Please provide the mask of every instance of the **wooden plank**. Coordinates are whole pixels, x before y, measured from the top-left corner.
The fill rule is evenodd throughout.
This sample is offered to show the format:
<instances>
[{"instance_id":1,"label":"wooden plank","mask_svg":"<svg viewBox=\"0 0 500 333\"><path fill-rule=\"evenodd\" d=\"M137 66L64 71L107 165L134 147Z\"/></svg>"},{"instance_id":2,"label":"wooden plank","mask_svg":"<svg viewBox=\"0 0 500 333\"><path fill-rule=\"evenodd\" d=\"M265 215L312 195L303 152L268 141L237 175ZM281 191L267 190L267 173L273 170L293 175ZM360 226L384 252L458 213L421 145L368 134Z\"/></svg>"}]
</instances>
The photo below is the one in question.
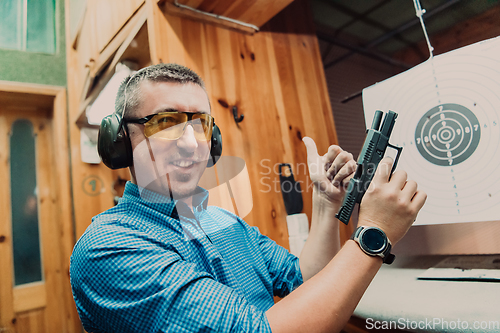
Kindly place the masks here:
<instances>
[{"instance_id":1,"label":"wooden plank","mask_svg":"<svg viewBox=\"0 0 500 333\"><path fill-rule=\"evenodd\" d=\"M264 37L268 54L270 75L271 75L272 85L276 103L276 108L279 119L279 123L283 137L284 151L284 161L294 161L292 150L290 133L287 114L286 113L278 68L278 64L277 57L274 50L273 40L270 34L266 34ZM293 170L294 174L297 171Z\"/></svg>"},{"instance_id":2,"label":"wooden plank","mask_svg":"<svg viewBox=\"0 0 500 333\"><path fill-rule=\"evenodd\" d=\"M42 308L37 310L31 311L19 314L16 319L16 332L42 333L50 332L47 327L47 321L45 320L44 311ZM11 333L8 330L7 333Z\"/></svg>"},{"instance_id":3,"label":"wooden plank","mask_svg":"<svg viewBox=\"0 0 500 333\"><path fill-rule=\"evenodd\" d=\"M248 10L255 10L255 6L256 0L241 0L229 1L219 0L214 2L209 10L204 7L206 11L208 11L239 20L242 13ZM248 21L244 21L245 22L249 23Z\"/></svg>"},{"instance_id":4,"label":"wooden plank","mask_svg":"<svg viewBox=\"0 0 500 333\"><path fill-rule=\"evenodd\" d=\"M90 76L88 80L83 79L90 73L90 68L95 65L95 61L98 56L95 39L93 33L93 19L92 14L94 10L94 1L88 1L86 13L80 35L77 42L76 49L71 48L67 48L67 54L73 53L75 57L74 62L71 66L74 70L74 75L67 75L68 83L75 85L75 89L81 92L82 95L86 95L90 81ZM67 27L69 28L69 23L67 23ZM68 63L68 69L71 67ZM85 85L87 87L84 91Z\"/></svg>"},{"instance_id":5,"label":"wooden plank","mask_svg":"<svg viewBox=\"0 0 500 333\"><path fill-rule=\"evenodd\" d=\"M4 115L4 111L0 106L0 133L4 133L3 135L0 135L0 183L5 185L0 186L0 210L2 213L2 219L0 225L0 267L4 267L0 271L0 327L4 328L8 330L14 331L13 321L16 318L12 306L13 302L13 276L11 267L13 266L11 207L10 181L10 145L9 136L4 134L10 132L10 127Z\"/></svg>"},{"instance_id":6,"label":"wooden plank","mask_svg":"<svg viewBox=\"0 0 500 333\"><path fill-rule=\"evenodd\" d=\"M59 225L59 233L56 237L60 239L60 245L59 250L61 254L58 271L59 291L62 293L63 307L60 311L61 315L66 320L62 321L68 332L76 332L80 329L79 320L72 294L69 277L69 271L70 257L76 240L74 236L73 206L72 203L69 154L70 149L69 144L67 105L66 90L62 90L56 96L54 102L52 124L53 131L51 144L54 149L53 153L54 159L54 166L53 170L56 181L56 187L55 191L57 195L55 203L57 220L53 221Z\"/></svg>"},{"instance_id":7,"label":"wooden plank","mask_svg":"<svg viewBox=\"0 0 500 333\"><path fill-rule=\"evenodd\" d=\"M31 94L39 96L55 96L65 87L57 86L31 83L27 83L8 81L4 81L0 80L0 91L4 92L15 93L20 93Z\"/></svg>"},{"instance_id":8,"label":"wooden plank","mask_svg":"<svg viewBox=\"0 0 500 333\"><path fill-rule=\"evenodd\" d=\"M85 17L87 13L87 3L86 1L84 12L80 17L76 30L75 35L69 38L68 40L73 41L69 44L76 50L77 45L78 43L78 39L80 36L81 30L82 30L85 19ZM69 6L65 6L65 14L66 20L69 20L70 16L69 11Z\"/></svg>"},{"instance_id":9,"label":"wooden plank","mask_svg":"<svg viewBox=\"0 0 500 333\"><path fill-rule=\"evenodd\" d=\"M234 15L239 20L253 24L257 26L261 27L275 16L286 7L291 4L293 0L276 0L272 1L264 0L259 0L255 2L254 8L241 12L243 13L236 12L228 15ZM304 18L299 16L301 18L297 20L304 20ZM305 13L309 12L309 9L306 9Z\"/></svg>"},{"instance_id":10,"label":"wooden plank","mask_svg":"<svg viewBox=\"0 0 500 333\"><path fill-rule=\"evenodd\" d=\"M13 288L13 304L14 312L18 313L40 308L44 308L47 303L47 296L44 281L39 283L35 283L21 286Z\"/></svg>"},{"instance_id":11,"label":"wooden plank","mask_svg":"<svg viewBox=\"0 0 500 333\"><path fill-rule=\"evenodd\" d=\"M192 61L189 60L190 55L186 52L185 47L183 43L182 36L182 24L183 20L179 17L166 14L163 27L164 31L164 37L165 45L163 49L164 53L163 61L167 63L168 62L176 63L184 65L188 65L186 64Z\"/></svg>"},{"instance_id":12,"label":"wooden plank","mask_svg":"<svg viewBox=\"0 0 500 333\"><path fill-rule=\"evenodd\" d=\"M69 285L61 278L63 261L60 235L62 234L58 205L58 198L57 183L60 175L55 172L58 161L54 159L54 149L58 148L56 140L53 136L53 132L54 128L52 122L48 119L33 119L32 121L36 124L37 144L37 182L39 205L39 215L40 235L42 251L42 259L44 275L44 293L51 295L46 300L45 318L48 328L48 332L61 331L67 330L67 324L64 314L64 308L65 302L63 296L65 294L61 287Z\"/></svg>"},{"instance_id":13,"label":"wooden plank","mask_svg":"<svg viewBox=\"0 0 500 333\"><path fill-rule=\"evenodd\" d=\"M276 58L275 62L281 87L281 91L283 104L286 111L286 116L289 132L290 144L293 149L295 163L302 163L306 161L304 153L298 154L304 150L300 148L302 144L301 139L305 134L305 121L300 107L299 94L299 88L297 82L296 74L293 68L293 64L290 55L292 51L289 42L289 37L285 34L273 33L271 37L273 41L274 51Z\"/></svg>"},{"instance_id":14,"label":"wooden plank","mask_svg":"<svg viewBox=\"0 0 500 333\"><path fill-rule=\"evenodd\" d=\"M249 121L253 122L245 135L252 142L262 141L263 135L267 143L258 145L252 149L256 154L252 154L249 165L253 170L252 184L261 184L254 192L255 204L261 210L253 222L276 242L284 247L288 247L288 235L285 221L286 213L279 184L278 167L280 163L289 163L294 164L292 160L286 160L283 141L287 140L288 131L286 128L284 136L279 125L279 114L276 107L275 96L273 89L273 81L270 74L270 68L266 41L263 37L255 38L245 36L243 46L247 48L247 55L243 61L246 78L249 82L247 90L253 90L252 94L260 98L252 98L250 94L247 98L253 102L251 117ZM266 159L272 170L269 179L266 183L268 188L263 187L263 169L261 165Z\"/></svg>"},{"instance_id":15,"label":"wooden plank","mask_svg":"<svg viewBox=\"0 0 500 333\"><path fill-rule=\"evenodd\" d=\"M214 10L217 6L220 3L225 0L204 0L197 8L203 11L210 12ZM240 0L236 0L234 1L238 1ZM229 6L229 3L228 4Z\"/></svg>"},{"instance_id":16,"label":"wooden plank","mask_svg":"<svg viewBox=\"0 0 500 333\"><path fill-rule=\"evenodd\" d=\"M201 11L223 16L260 27L270 20L293 1L293 0L217 0L179 0L178 3ZM174 4L176 0L167 0L167 3Z\"/></svg>"},{"instance_id":17,"label":"wooden plank","mask_svg":"<svg viewBox=\"0 0 500 333\"><path fill-rule=\"evenodd\" d=\"M238 51L240 40L245 35L216 27L207 27L207 45L209 49L207 53L211 80L211 86L213 90L214 109L218 110L217 117L227 142L230 137L232 141L231 146L226 148L225 156L235 159L241 158L245 163L249 158L247 149L236 149L245 145L244 136L246 132L249 118L247 114L243 122L235 123L232 114L232 107L237 105L239 113L247 113L251 106L243 102L246 101L246 89L241 89L242 84L245 80L242 65L235 55ZM256 212L253 208L256 204L254 196L255 188L252 181L252 169L247 166L245 171L248 175L240 175L241 184L237 185L237 178L230 179L231 190L234 198L233 203L241 217L244 217L246 221L251 221ZM246 199L247 205L241 203ZM248 178L250 184L245 184ZM228 104L226 108L223 103Z\"/></svg>"},{"instance_id":18,"label":"wooden plank","mask_svg":"<svg viewBox=\"0 0 500 333\"><path fill-rule=\"evenodd\" d=\"M4 81L0 81L0 104L5 109L16 110L19 112L28 113L33 112L43 114L50 114L51 112L54 99L54 96L64 89L64 87L37 84L23 83Z\"/></svg>"},{"instance_id":19,"label":"wooden plank","mask_svg":"<svg viewBox=\"0 0 500 333\"><path fill-rule=\"evenodd\" d=\"M96 17L97 39L97 46L100 53L103 53L103 51L109 44L121 31L127 24L127 22L133 18L139 9L143 7L145 0L110 0L106 1L98 1L97 4L95 13Z\"/></svg>"},{"instance_id":20,"label":"wooden plank","mask_svg":"<svg viewBox=\"0 0 500 333\"><path fill-rule=\"evenodd\" d=\"M202 4L204 0L180 0L178 2L187 6L194 7L192 8L197 8Z\"/></svg>"},{"instance_id":21,"label":"wooden plank","mask_svg":"<svg viewBox=\"0 0 500 333\"><path fill-rule=\"evenodd\" d=\"M288 163L292 166L292 170L296 181L301 184L302 193L304 204L304 212L309 212L311 208L310 199L310 193L307 188L308 180L307 168L304 155L297 157L296 152L301 150L299 144L296 140L298 139L294 132L299 121L301 125L301 115L293 111L293 108L286 108L282 89L283 79L279 74L278 64L286 55L275 53L272 34L267 33L265 37L266 48L268 53L269 70L275 102L278 120L282 137L283 153L282 163ZM280 204L279 217L282 221L286 219L286 210ZM273 168L270 175L276 180L280 179ZM289 234L286 227L282 237L284 238ZM288 240L284 239L285 244L288 246ZM261 167L261 174L265 171ZM299 115L299 119L296 119L297 115Z\"/></svg>"},{"instance_id":22,"label":"wooden plank","mask_svg":"<svg viewBox=\"0 0 500 333\"><path fill-rule=\"evenodd\" d=\"M204 51L201 47L201 39L203 35L203 25L198 22L194 22L189 20L182 20L176 17L175 21L179 22L178 31L175 32L177 33L181 32L182 36L184 53L184 63L187 67L192 68L195 72L199 73L203 72L203 61Z\"/></svg>"},{"instance_id":23,"label":"wooden plank","mask_svg":"<svg viewBox=\"0 0 500 333\"><path fill-rule=\"evenodd\" d=\"M159 57L159 54L163 54L162 50L163 40L162 36L161 21L162 20L159 8L156 0L146 0L147 21L148 35L149 51L151 59L152 64L155 64L163 62Z\"/></svg>"},{"instance_id":24,"label":"wooden plank","mask_svg":"<svg viewBox=\"0 0 500 333\"><path fill-rule=\"evenodd\" d=\"M294 158L298 170L295 170L296 179L302 183L303 189L304 211L309 212L312 207L310 187L310 180L306 165L306 153L301 138L306 135L313 137L318 145L319 152L324 153L329 145L337 142L336 138L328 95L324 93L326 89L326 82L322 73L321 61L317 59L318 47L313 28L307 19L303 22L293 22L290 18L300 15L308 17L308 8L303 3L297 2L287 8L262 30L271 32L277 61L277 67L282 86L282 93L289 126L291 145L294 149ZM281 31L288 31L291 33L285 34Z\"/></svg>"},{"instance_id":25,"label":"wooden plank","mask_svg":"<svg viewBox=\"0 0 500 333\"><path fill-rule=\"evenodd\" d=\"M6 92L0 91L0 102L5 109L16 109L21 112L28 111L37 111L41 113L51 113L51 106L53 102L53 96L37 95L26 93L16 93ZM18 103L19 99L23 101L23 103Z\"/></svg>"},{"instance_id":26,"label":"wooden plank","mask_svg":"<svg viewBox=\"0 0 500 333\"><path fill-rule=\"evenodd\" d=\"M103 68L107 63L112 60L112 56L116 53L118 49L123 43L129 39L131 34L133 33L132 40L143 25L146 19L147 15L145 7L142 3L141 5L130 19L126 21L124 25L120 29L113 37L100 51L100 53L96 60L95 66L90 67L90 75L93 79Z\"/></svg>"}]
</instances>

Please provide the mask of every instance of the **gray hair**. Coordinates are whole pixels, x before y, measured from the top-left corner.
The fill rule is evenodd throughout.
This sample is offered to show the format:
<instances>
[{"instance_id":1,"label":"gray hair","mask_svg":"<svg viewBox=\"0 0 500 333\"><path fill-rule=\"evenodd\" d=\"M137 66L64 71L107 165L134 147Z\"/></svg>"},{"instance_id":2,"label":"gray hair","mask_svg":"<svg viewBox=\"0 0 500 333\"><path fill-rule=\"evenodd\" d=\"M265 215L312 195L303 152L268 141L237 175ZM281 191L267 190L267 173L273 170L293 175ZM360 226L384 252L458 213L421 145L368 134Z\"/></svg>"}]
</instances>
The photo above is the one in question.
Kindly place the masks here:
<instances>
[{"instance_id":1,"label":"gray hair","mask_svg":"<svg viewBox=\"0 0 500 333\"><path fill-rule=\"evenodd\" d=\"M123 119L139 106L140 102L140 83L145 80L148 80L154 82L173 82L182 84L193 83L201 87L206 91L205 84L199 75L187 67L172 63L153 65L146 67L133 74L126 77L120 85L115 102L115 111L119 114L123 113Z\"/></svg>"}]
</instances>

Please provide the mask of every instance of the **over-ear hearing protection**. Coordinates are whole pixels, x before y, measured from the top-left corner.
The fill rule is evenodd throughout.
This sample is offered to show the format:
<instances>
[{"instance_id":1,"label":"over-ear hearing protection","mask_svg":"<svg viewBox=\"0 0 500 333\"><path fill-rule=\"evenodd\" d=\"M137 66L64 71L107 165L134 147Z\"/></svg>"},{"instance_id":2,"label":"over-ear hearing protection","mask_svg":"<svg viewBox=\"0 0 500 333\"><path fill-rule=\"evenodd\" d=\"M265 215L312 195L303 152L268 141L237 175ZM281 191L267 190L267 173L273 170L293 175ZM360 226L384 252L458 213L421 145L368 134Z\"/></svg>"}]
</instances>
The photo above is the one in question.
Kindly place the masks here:
<instances>
[{"instance_id":1,"label":"over-ear hearing protection","mask_svg":"<svg viewBox=\"0 0 500 333\"><path fill-rule=\"evenodd\" d=\"M128 80L124 90L125 101L121 114L116 111L112 114L103 118L100 127L98 137L98 152L104 164L111 169L117 169L129 167L133 165L133 157L130 139L128 133L123 125L123 114L126 108L127 98L126 90L131 80L143 70L140 70L132 76ZM222 138L220 130L214 122L212 131L210 157L207 163L207 167L211 167L215 165L222 153Z\"/></svg>"}]
</instances>

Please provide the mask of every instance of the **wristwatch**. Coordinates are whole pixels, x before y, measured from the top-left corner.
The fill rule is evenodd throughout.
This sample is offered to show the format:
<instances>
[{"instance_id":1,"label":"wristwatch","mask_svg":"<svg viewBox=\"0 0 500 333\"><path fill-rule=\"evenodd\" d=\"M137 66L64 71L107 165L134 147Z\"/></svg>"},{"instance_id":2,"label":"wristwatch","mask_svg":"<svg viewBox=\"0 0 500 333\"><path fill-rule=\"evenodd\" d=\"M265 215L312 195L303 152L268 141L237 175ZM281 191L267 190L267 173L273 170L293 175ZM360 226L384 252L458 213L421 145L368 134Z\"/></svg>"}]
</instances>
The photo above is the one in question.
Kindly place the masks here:
<instances>
[{"instance_id":1,"label":"wristwatch","mask_svg":"<svg viewBox=\"0 0 500 333\"><path fill-rule=\"evenodd\" d=\"M371 256L378 256L382 258L384 263L388 264L392 264L395 258L395 255L390 253L392 246L391 242L387 237L385 233L381 229L374 227L370 227L360 226L355 230L350 239L358 243L362 251Z\"/></svg>"}]
</instances>

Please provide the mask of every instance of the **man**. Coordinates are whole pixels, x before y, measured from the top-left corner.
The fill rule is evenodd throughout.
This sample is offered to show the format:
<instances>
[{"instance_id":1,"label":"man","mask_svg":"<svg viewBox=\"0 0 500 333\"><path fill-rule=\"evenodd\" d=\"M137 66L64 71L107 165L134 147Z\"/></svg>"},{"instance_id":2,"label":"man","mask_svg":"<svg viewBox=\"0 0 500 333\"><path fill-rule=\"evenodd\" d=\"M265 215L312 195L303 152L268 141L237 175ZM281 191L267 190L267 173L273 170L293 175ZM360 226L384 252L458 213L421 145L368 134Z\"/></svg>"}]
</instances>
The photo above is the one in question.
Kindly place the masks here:
<instances>
[{"instance_id":1,"label":"man","mask_svg":"<svg viewBox=\"0 0 500 333\"><path fill-rule=\"evenodd\" d=\"M92 332L336 332L344 326L371 280L382 264L382 257L365 253L355 241L349 241L339 250L338 222L334 216L343 201L344 185L352 175L355 165L352 156L337 146L331 146L325 155L319 157L313 139L305 138L310 174L315 186L313 193L313 213L310 235L299 260L238 217L220 208L207 206L208 192L197 186L207 166L207 160L213 160L213 119L210 115L210 104L203 83L196 73L180 65L160 64L143 69L123 83L117 97L116 114L124 116L122 138L128 135L133 153L133 163L129 163L132 180L126 186L124 195L117 206L97 216L75 246L71 261L71 280L75 301L85 329ZM392 161L384 158L361 205L358 225L380 228L394 245L404 235L413 222L426 197L402 170L395 172L389 180ZM273 296L288 296L274 305Z\"/></svg>"}]
</instances>

